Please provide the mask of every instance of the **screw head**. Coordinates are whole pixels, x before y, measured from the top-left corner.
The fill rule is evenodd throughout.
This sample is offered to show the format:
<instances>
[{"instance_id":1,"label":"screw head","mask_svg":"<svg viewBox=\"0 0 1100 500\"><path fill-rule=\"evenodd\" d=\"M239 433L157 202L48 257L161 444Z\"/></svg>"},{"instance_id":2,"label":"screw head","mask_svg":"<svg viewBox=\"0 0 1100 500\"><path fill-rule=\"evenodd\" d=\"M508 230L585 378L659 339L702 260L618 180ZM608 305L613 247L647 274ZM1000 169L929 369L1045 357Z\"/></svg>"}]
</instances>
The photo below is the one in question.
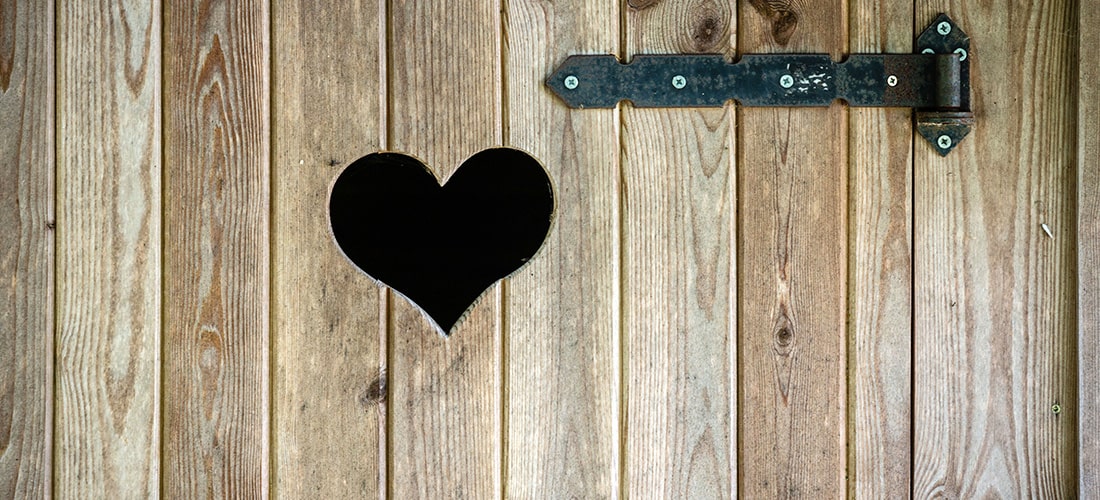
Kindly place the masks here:
<instances>
[{"instance_id":1,"label":"screw head","mask_svg":"<svg viewBox=\"0 0 1100 500\"><path fill-rule=\"evenodd\" d=\"M933 54L936 52L932 49L930 48L926 48L921 51L922 54Z\"/></svg>"},{"instance_id":2,"label":"screw head","mask_svg":"<svg viewBox=\"0 0 1100 500\"><path fill-rule=\"evenodd\" d=\"M791 88L794 84L794 78L790 75L782 75L780 79L780 85L784 88Z\"/></svg>"},{"instance_id":3,"label":"screw head","mask_svg":"<svg viewBox=\"0 0 1100 500\"><path fill-rule=\"evenodd\" d=\"M953 143L952 139L947 135L940 135L937 140L937 144L941 149L945 149L950 148Z\"/></svg>"},{"instance_id":4,"label":"screw head","mask_svg":"<svg viewBox=\"0 0 1100 500\"><path fill-rule=\"evenodd\" d=\"M894 75L889 75L887 79L887 84L891 87L895 87L898 83L898 78Z\"/></svg>"},{"instance_id":5,"label":"screw head","mask_svg":"<svg viewBox=\"0 0 1100 500\"><path fill-rule=\"evenodd\" d=\"M950 23L946 21L942 21L937 26L937 32L941 35L946 36L952 31L952 27Z\"/></svg>"},{"instance_id":6,"label":"screw head","mask_svg":"<svg viewBox=\"0 0 1100 500\"><path fill-rule=\"evenodd\" d=\"M577 77L573 75L568 75L564 80L564 85L566 89L572 90L577 88L579 84L579 81Z\"/></svg>"},{"instance_id":7,"label":"screw head","mask_svg":"<svg viewBox=\"0 0 1100 500\"><path fill-rule=\"evenodd\" d=\"M1060 405L1058 404L1053 404L1051 408L1052 413L1054 414L1058 414L1060 413L1062 409Z\"/></svg>"},{"instance_id":8,"label":"screw head","mask_svg":"<svg viewBox=\"0 0 1100 500\"><path fill-rule=\"evenodd\" d=\"M686 85L686 78L681 75L677 75L673 77L672 82L673 87L677 89L683 89Z\"/></svg>"},{"instance_id":9,"label":"screw head","mask_svg":"<svg viewBox=\"0 0 1100 500\"><path fill-rule=\"evenodd\" d=\"M954 54L959 54L960 56L960 61L964 61L966 60L968 55L966 50L962 48L958 48L954 50Z\"/></svg>"}]
</instances>

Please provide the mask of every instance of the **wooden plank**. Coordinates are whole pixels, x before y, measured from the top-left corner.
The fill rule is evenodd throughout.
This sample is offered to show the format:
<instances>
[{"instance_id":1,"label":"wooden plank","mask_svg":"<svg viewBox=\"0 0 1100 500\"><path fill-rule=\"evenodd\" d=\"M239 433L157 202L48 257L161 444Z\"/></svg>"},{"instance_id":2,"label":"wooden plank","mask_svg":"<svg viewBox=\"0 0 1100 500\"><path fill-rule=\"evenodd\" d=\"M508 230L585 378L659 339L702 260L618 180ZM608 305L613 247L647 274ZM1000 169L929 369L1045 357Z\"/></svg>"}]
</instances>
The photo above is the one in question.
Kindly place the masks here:
<instances>
[{"instance_id":1,"label":"wooden plank","mask_svg":"<svg viewBox=\"0 0 1100 500\"><path fill-rule=\"evenodd\" d=\"M913 136L911 110L896 108L851 108L849 126L849 195L850 199L849 308L848 383L849 485L856 498L879 498L884 495L903 496L910 490L911 434L912 220L912 150ZM851 5L850 45L852 53L904 53L912 51L912 1L852 0Z\"/></svg>"},{"instance_id":2,"label":"wooden plank","mask_svg":"<svg viewBox=\"0 0 1100 500\"><path fill-rule=\"evenodd\" d=\"M0 124L0 229L0 296L0 498L42 498L50 493L53 410L54 279L54 166L55 160L54 9L52 1L30 0L0 3Z\"/></svg>"},{"instance_id":3,"label":"wooden plank","mask_svg":"<svg viewBox=\"0 0 1100 500\"><path fill-rule=\"evenodd\" d=\"M392 296L388 358L391 402L387 437L389 494L395 498L499 498L502 483L501 370L501 284L492 286L447 338L442 337L417 308L398 295ZM444 181L466 158L481 150L502 144L501 7L499 0L428 0L420 2L391 2L387 37L390 83L388 149L409 153L423 160Z\"/></svg>"},{"instance_id":4,"label":"wooden plank","mask_svg":"<svg viewBox=\"0 0 1100 500\"><path fill-rule=\"evenodd\" d=\"M1083 0L1079 5L1079 52L1077 57L1079 73L1078 116L1077 200L1078 339L1078 391L1079 403L1077 408L1079 445L1079 498L1100 500L1100 478L1097 473L1100 469L1100 117L1100 28L1100 0Z\"/></svg>"},{"instance_id":5,"label":"wooden plank","mask_svg":"<svg viewBox=\"0 0 1100 500\"><path fill-rule=\"evenodd\" d=\"M1036 1L1024 7L1009 1L983 2L917 2L915 28L920 31L940 12L948 12L971 37L972 106L978 123L973 131L947 158L940 158L926 142L918 140L915 147L914 211L914 420L913 496L961 498L1073 497L1076 480L1076 412L1053 413L1054 403L1068 409L1076 407L1074 253L1075 69L1074 11L1070 1Z\"/></svg>"},{"instance_id":6,"label":"wooden plank","mask_svg":"<svg viewBox=\"0 0 1100 500\"><path fill-rule=\"evenodd\" d=\"M736 498L736 460L732 448L735 432L735 336L736 306L735 223L733 105L720 109L637 109L624 105L622 117L623 345L625 360L626 435L624 496L683 498ZM733 54L732 36L735 31L736 2L628 2L626 6L626 54L696 52Z\"/></svg>"},{"instance_id":7,"label":"wooden plank","mask_svg":"<svg viewBox=\"0 0 1100 500\"><path fill-rule=\"evenodd\" d=\"M164 126L165 176L164 348L163 495L170 497L265 497L269 489L269 316L270 218L269 1L244 1L231 4L192 3L175 0L165 5L164 48L168 62L165 66Z\"/></svg>"},{"instance_id":8,"label":"wooden plank","mask_svg":"<svg viewBox=\"0 0 1100 500\"><path fill-rule=\"evenodd\" d=\"M108 8L79 2L64 3L58 11L58 120L58 307L56 457L56 493L63 497L87 498L157 495L159 488L160 337L161 319L161 85L160 6L157 2L127 1Z\"/></svg>"},{"instance_id":9,"label":"wooden plank","mask_svg":"<svg viewBox=\"0 0 1100 500\"><path fill-rule=\"evenodd\" d=\"M515 498L610 497L619 491L619 270L618 129L615 110L571 110L549 93L542 82L568 53L618 53L619 2L512 0L506 3L507 145L528 151L543 162L555 184L557 203L555 223L544 247L527 268L514 275L507 285L505 334L506 386L506 492Z\"/></svg>"},{"instance_id":10,"label":"wooden plank","mask_svg":"<svg viewBox=\"0 0 1100 500\"><path fill-rule=\"evenodd\" d=\"M801 496L813 498L845 496L846 434L846 302L848 156L846 111L836 104L830 108L742 109L739 118L739 278L739 408L752 410L739 412L740 493L749 498ZM740 50L745 53L790 52L829 52L836 56L846 51L847 19L846 2L839 0L753 2L740 2Z\"/></svg>"},{"instance_id":11,"label":"wooden plank","mask_svg":"<svg viewBox=\"0 0 1100 500\"><path fill-rule=\"evenodd\" d=\"M327 212L328 191L335 177L349 162L381 148L383 120L380 42L384 32L382 2L335 3L316 1L274 3L274 111L275 161L273 171L273 321L275 345L274 378L275 396L276 494L293 498L378 498L383 492L384 456L380 456L385 422L384 333L384 291L343 256L330 235Z\"/></svg>"}]
</instances>

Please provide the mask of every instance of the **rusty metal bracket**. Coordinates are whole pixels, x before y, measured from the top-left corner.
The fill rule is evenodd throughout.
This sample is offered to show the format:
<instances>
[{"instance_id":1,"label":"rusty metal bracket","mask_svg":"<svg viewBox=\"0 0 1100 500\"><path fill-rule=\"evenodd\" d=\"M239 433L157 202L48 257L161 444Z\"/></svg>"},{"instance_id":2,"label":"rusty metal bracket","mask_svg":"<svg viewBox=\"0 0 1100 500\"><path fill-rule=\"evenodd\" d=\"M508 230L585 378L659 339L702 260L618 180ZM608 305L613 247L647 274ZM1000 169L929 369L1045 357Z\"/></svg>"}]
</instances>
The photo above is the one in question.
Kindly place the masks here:
<instances>
[{"instance_id":1,"label":"rusty metal bracket","mask_svg":"<svg viewBox=\"0 0 1100 500\"><path fill-rule=\"evenodd\" d=\"M545 82L571 108L613 108L621 101L631 101L635 107L719 107L733 99L743 106L779 107L826 106L839 99L854 107L914 107L918 132L942 155L946 155L968 134L973 122L969 107L969 38L947 15L941 14L917 40L918 54L856 54L837 64L827 54L770 55L744 55L735 64L718 54L686 55L637 55L629 64L623 64L613 55L577 55L567 58Z\"/></svg>"}]
</instances>

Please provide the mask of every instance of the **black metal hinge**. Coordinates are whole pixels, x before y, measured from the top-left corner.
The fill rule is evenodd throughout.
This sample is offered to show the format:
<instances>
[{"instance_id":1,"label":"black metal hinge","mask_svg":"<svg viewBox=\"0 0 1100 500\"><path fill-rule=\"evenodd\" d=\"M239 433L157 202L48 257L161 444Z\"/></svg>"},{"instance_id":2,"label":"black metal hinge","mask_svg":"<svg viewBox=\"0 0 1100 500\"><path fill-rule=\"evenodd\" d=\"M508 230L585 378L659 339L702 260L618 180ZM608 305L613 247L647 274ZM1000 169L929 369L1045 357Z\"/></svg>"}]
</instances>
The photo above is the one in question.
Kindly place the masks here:
<instances>
[{"instance_id":1,"label":"black metal hinge","mask_svg":"<svg viewBox=\"0 0 1100 500\"><path fill-rule=\"evenodd\" d=\"M743 106L783 107L806 106L827 106L839 99L857 107L910 107L915 109L916 129L942 155L947 155L969 132L974 120L970 110L969 59L969 38L946 14L941 14L917 39L917 54L856 54L837 64L827 54L795 54L744 55L737 63L730 63L723 55L638 55L628 64L623 64L613 55L577 55L567 58L545 82L571 108L610 108L627 99L637 107L719 107L733 99Z\"/></svg>"}]
</instances>

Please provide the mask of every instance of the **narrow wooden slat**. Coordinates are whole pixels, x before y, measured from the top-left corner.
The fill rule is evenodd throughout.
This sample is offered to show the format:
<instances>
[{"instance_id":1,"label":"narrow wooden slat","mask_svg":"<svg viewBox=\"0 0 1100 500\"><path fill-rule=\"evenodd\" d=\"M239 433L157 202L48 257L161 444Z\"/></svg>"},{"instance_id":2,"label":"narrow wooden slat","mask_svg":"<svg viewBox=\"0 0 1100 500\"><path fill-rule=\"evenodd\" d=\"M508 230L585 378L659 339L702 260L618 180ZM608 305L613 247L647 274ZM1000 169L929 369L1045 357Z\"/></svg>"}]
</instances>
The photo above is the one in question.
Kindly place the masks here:
<instances>
[{"instance_id":1,"label":"narrow wooden slat","mask_svg":"<svg viewBox=\"0 0 1100 500\"><path fill-rule=\"evenodd\" d=\"M0 3L0 180L0 318L0 498L41 498L50 493L53 392L54 296L54 161L55 155L54 6L49 0L25 0Z\"/></svg>"},{"instance_id":2,"label":"narrow wooden slat","mask_svg":"<svg viewBox=\"0 0 1100 500\"><path fill-rule=\"evenodd\" d=\"M623 337L625 361L626 434L625 469L626 492L630 497L725 498L736 496L735 461L731 448L734 430L735 344L735 265L733 105L720 109L636 109L625 105L622 118ZM736 2L653 2L629 1L626 5L626 53L632 56L643 53L722 52L732 55Z\"/></svg>"},{"instance_id":3,"label":"narrow wooden slat","mask_svg":"<svg viewBox=\"0 0 1100 500\"><path fill-rule=\"evenodd\" d=\"M269 443L269 221L270 217L269 2L198 3L173 0L164 6L165 95L164 278L164 496L178 498L208 496L233 498L264 496L268 493Z\"/></svg>"},{"instance_id":4,"label":"narrow wooden slat","mask_svg":"<svg viewBox=\"0 0 1100 500\"><path fill-rule=\"evenodd\" d=\"M56 435L56 493L62 497L82 498L156 495L159 488L159 454L161 283L161 87L160 2L129 1L111 4L108 8L81 2L65 2L59 10L58 134L58 381Z\"/></svg>"},{"instance_id":5,"label":"narrow wooden slat","mask_svg":"<svg viewBox=\"0 0 1100 500\"><path fill-rule=\"evenodd\" d=\"M948 12L971 37L972 104L978 121L972 133L947 158L940 158L924 140L916 142L914 169L914 420L913 497L967 498L1073 497L1076 481L1076 412L1052 412L1052 404L1068 409L1076 408L1076 346L1074 312L1074 219L1076 111L1075 7L1068 1L1036 1L1024 5L1006 0L983 3L918 1L914 29L921 30L940 12Z\"/></svg>"},{"instance_id":6,"label":"narrow wooden slat","mask_svg":"<svg viewBox=\"0 0 1100 500\"><path fill-rule=\"evenodd\" d=\"M1100 0L1082 0L1079 5L1078 102L1077 208L1078 330L1078 390L1079 404L1076 412L1079 419L1079 498L1100 500L1100 430L1100 28Z\"/></svg>"},{"instance_id":7,"label":"narrow wooden slat","mask_svg":"<svg viewBox=\"0 0 1100 500\"><path fill-rule=\"evenodd\" d=\"M616 0L585 1L512 0L506 3L507 145L526 150L542 161L554 182L557 199L556 220L545 246L529 265L514 276L507 286L505 335L506 383L506 494L515 498L610 497L619 491L618 390L619 385L618 214L618 130L614 110L569 110L547 90L542 81L568 53L617 53L619 38L619 9Z\"/></svg>"},{"instance_id":8,"label":"narrow wooden slat","mask_svg":"<svg viewBox=\"0 0 1100 500\"><path fill-rule=\"evenodd\" d=\"M334 178L352 160L380 149L382 119L380 41L383 36L380 1L341 3L311 0L273 3L274 83L273 245L273 314L275 411L274 418L276 463L275 494L290 498L377 498L381 494L384 463L379 447L385 420L385 391L383 339L386 318L379 313L383 290L343 257L332 238L328 223L327 195Z\"/></svg>"},{"instance_id":9,"label":"narrow wooden slat","mask_svg":"<svg viewBox=\"0 0 1100 500\"><path fill-rule=\"evenodd\" d=\"M739 128L739 305L739 454L741 494L749 498L800 496L811 498L839 497L845 495L846 435L846 349L847 177L848 170L846 110L836 104L830 108L742 109ZM845 0L781 1L752 0L740 3L740 47L743 53L790 52L828 52L837 55L846 52L847 19Z\"/></svg>"},{"instance_id":10,"label":"narrow wooden slat","mask_svg":"<svg viewBox=\"0 0 1100 500\"><path fill-rule=\"evenodd\" d=\"M911 387L912 183L912 112L907 109L853 108L850 112L849 140L850 220L849 287L849 367L848 371L849 431L849 484L858 498L904 497L910 489L911 447ZM912 2L907 0L854 0L850 3L851 15L850 38L852 53L906 53L912 51Z\"/></svg>"},{"instance_id":11,"label":"narrow wooden slat","mask_svg":"<svg viewBox=\"0 0 1100 500\"><path fill-rule=\"evenodd\" d=\"M391 303L391 326L388 343L390 410L387 436L388 460L387 481L392 498L489 498L500 495L502 462L501 395L501 284L492 287L445 339L415 306L394 293ZM389 149L409 153L425 161L440 179L445 181L464 160L478 151L502 144L501 29L500 3L496 0L429 0L414 2L391 2L388 26ZM439 252L448 251L442 243Z\"/></svg>"}]
</instances>

